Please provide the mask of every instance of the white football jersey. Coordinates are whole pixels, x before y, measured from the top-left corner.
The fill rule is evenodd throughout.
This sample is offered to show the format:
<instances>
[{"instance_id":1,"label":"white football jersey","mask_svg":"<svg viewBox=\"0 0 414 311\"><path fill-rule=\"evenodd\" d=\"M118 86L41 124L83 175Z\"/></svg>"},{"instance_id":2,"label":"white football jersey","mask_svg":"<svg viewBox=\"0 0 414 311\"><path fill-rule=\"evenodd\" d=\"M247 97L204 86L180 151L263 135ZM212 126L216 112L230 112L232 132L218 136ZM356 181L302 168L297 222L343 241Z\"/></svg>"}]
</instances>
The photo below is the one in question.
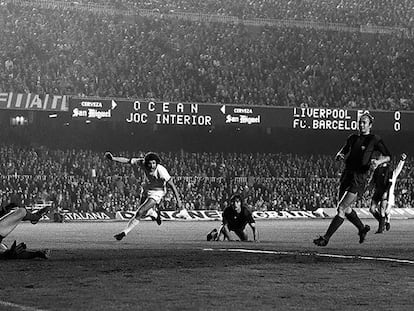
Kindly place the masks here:
<instances>
[{"instance_id":1,"label":"white football jersey","mask_svg":"<svg viewBox=\"0 0 414 311\"><path fill-rule=\"evenodd\" d=\"M158 164L153 172L150 171L144 164L144 163L143 159L134 158L132 159L131 160L131 164L139 165L144 171L145 172L146 180L146 190L161 190L165 191L166 189L166 184L171 178L171 177L169 173L165 167L160 164Z\"/></svg>"}]
</instances>

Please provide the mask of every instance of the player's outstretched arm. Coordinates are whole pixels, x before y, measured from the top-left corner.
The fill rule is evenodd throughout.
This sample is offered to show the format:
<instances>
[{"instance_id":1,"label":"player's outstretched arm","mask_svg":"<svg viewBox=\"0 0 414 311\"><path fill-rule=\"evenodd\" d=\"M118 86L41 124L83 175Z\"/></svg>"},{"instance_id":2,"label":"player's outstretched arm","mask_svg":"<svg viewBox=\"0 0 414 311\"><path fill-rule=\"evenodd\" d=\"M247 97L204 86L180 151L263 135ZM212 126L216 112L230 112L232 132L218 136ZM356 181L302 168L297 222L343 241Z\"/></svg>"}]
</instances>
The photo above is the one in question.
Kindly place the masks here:
<instances>
[{"instance_id":1,"label":"player's outstretched arm","mask_svg":"<svg viewBox=\"0 0 414 311\"><path fill-rule=\"evenodd\" d=\"M183 207L180 195L176 186L172 179L173 178L170 178L167 183L167 184L172 190L177 201L177 204L178 210L181 210Z\"/></svg>"},{"instance_id":2,"label":"player's outstretched arm","mask_svg":"<svg viewBox=\"0 0 414 311\"><path fill-rule=\"evenodd\" d=\"M223 237L223 241L225 238L223 231L225 229L223 229L224 227L225 226L221 225L218 231L217 237L216 237L215 241L220 241L221 237L222 235Z\"/></svg>"},{"instance_id":3,"label":"player's outstretched arm","mask_svg":"<svg viewBox=\"0 0 414 311\"><path fill-rule=\"evenodd\" d=\"M229 230L227 224L224 224L222 228L223 238L224 236L223 240L233 241L233 240L230 235L229 232Z\"/></svg>"},{"instance_id":4,"label":"player's outstretched arm","mask_svg":"<svg viewBox=\"0 0 414 311\"><path fill-rule=\"evenodd\" d=\"M114 156L111 152L105 152L105 158L108 160L125 164L131 163L131 158L121 157Z\"/></svg>"},{"instance_id":5,"label":"player's outstretched arm","mask_svg":"<svg viewBox=\"0 0 414 311\"><path fill-rule=\"evenodd\" d=\"M340 161L344 160L345 156L341 148L340 152L339 150L335 156L335 160Z\"/></svg>"},{"instance_id":6,"label":"player's outstretched arm","mask_svg":"<svg viewBox=\"0 0 414 311\"><path fill-rule=\"evenodd\" d=\"M253 239L255 242L259 242L259 236L258 231L256 227L256 224L255 223L251 223L249 224L252 230L253 235Z\"/></svg>"},{"instance_id":7,"label":"player's outstretched arm","mask_svg":"<svg viewBox=\"0 0 414 311\"><path fill-rule=\"evenodd\" d=\"M395 174L397 178L399 174L400 174L403 167L405 163L407 156L404 152L403 154L402 152L399 163L398 164L396 169L395 170Z\"/></svg>"}]
</instances>

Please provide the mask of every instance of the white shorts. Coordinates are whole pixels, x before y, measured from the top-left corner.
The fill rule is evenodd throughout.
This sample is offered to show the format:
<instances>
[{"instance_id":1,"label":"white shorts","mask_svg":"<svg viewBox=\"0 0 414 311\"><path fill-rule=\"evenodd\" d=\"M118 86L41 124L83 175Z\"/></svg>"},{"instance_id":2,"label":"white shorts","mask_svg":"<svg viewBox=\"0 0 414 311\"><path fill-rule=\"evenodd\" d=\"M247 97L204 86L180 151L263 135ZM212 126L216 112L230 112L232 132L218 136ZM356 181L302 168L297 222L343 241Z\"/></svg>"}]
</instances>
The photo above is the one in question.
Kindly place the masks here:
<instances>
[{"instance_id":1,"label":"white shorts","mask_svg":"<svg viewBox=\"0 0 414 311\"><path fill-rule=\"evenodd\" d=\"M158 205L160 203L162 199L165 195L165 191L163 190L147 190L147 199L149 198L153 199Z\"/></svg>"}]
</instances>

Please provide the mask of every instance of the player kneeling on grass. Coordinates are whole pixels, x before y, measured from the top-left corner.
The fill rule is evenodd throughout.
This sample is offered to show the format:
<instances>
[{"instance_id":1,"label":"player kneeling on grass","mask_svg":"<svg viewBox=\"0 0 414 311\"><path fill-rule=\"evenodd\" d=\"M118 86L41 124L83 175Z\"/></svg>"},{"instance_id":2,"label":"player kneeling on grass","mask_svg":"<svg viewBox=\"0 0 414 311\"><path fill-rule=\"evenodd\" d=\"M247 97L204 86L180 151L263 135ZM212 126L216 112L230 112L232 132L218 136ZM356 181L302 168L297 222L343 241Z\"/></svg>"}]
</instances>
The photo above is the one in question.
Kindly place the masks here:
<instances>
[{"instance_id":1,"label":"player kneeling on grass","mask_svg":"<svg viewBox=\"0 0 414 311\"><path fill-rule=\"evenodd\" d=\"M231 232L232 232L242 241L248 241L248 236L246 230L246 226L248 223L252 230L253 236L253 240L257 242L258 240L258 232L256 226L255 221L251 212L248 208L243 205L241 196L237 194L232 196L230 200L230 205L224 209L222 215L222 219L223 223L219 230L214 229L207 235L207 240L219 241L223 235L223 240L227 240L231 241L233 240Z\"/></svg>"},{"instance_id":2,"label":"player kneeling on grass","mask_svg":"<svg viewBox=\"0 0 414 311\"><path fill-rule=\"evenodd\" d=\"M110 152L105 152L105 158L109 160L124 164L130 164L143 170L147 180L145 187L146 198L144 202L140 204L133 218L128 223L127 227L121 232L115 235L114 236L116 240L121 240L138 224L140 219L149 216L161 224L160 211L155 212L156 205L159 204L166 193L166 186L169 186L172 190L177 200L177 205L180 210L181 211L175 215L180 218L186 219L190 217L187 211L183 208L179 193L170 175L165 167L159 163L161 162L159 155L152 153L147 153L144 158L130 158L113 156Z\"/></svg>"},{"instance_id":3,"label":"player kneeling on grass","mask_svg":"<svg viewBox=\"0 0 414 311\"><path fill-rule=\"evenodd\" d=\"M14 203L9 203L9 204L0 209L0 255L0 259L23 259L42 258L47 259L50 254L50 250L27 250L25 243L18 243L14 242L11 248L8 248L5 244L1 243L3 239L13 231L21 221L29 221L33 224L37 224L40 219L48 212L48 207L41 209L34 213L28 211L24 208L20 208Z\"/></svg>"}]
</instances>

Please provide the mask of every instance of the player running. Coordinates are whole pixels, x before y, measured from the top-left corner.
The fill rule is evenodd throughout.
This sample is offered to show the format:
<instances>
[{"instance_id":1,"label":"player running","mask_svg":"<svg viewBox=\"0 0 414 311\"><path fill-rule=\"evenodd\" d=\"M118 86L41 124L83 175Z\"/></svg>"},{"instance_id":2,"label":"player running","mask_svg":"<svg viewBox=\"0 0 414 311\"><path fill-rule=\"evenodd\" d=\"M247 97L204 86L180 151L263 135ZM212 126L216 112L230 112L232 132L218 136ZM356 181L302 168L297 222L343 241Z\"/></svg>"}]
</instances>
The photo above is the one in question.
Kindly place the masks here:
<instances>
[{"instance_id":1,"label":"player running","mask_svg":"<svg viewBox=\"0 0 414 311\"><path fill-rule=\"evenodd\" d=\"M356 213L351 206L364 192L370 168L371 167L375 168L391 160L390 153L382 140L379 136L371 134L371 130L373 123L373 117L367 112L360 116L359 121L359 133L350 135L345 144L336 155L336 160L345 160L345 168L340 178L339 197L339 202L337 206L337 214L332 220L325 234L321 236L313 241L317 246L326 246L332 236L342 224L346 218L358 229L359 243L363 243L370 228L368 225L364 225ZM373 154L376 150L380 153L379 159L373 159Z\"/></svg>"},{"instance_id":2,"label":"player running","mask_svg":"<svg viewBox=\"0 0 414 311\"><path fill-rule=\"evenodd\" d=\"M106 152L105 155L106 159L124 164L130 164L134 166L137 166L144 171L147 181L145 188L146 198L143 203L140 204L133 218L128 223L127 227L121 232L115 235L114 236L116 240L122 240L135 226L139 224L139 220L149 215L153 218L158 218L160 221L160 214L155 212L156 205L160 203L166 193L166 186L169 186L172 190L176 198L178 207L181 211L175 216L182 218L188 218L189 216L187 211L183 208L179 193L170 175L165 167L159 163L161 162L159 155L152 153L147 153L144 158L130 158L113 156L110 152Z\"/></svg>"}]
</instances>

